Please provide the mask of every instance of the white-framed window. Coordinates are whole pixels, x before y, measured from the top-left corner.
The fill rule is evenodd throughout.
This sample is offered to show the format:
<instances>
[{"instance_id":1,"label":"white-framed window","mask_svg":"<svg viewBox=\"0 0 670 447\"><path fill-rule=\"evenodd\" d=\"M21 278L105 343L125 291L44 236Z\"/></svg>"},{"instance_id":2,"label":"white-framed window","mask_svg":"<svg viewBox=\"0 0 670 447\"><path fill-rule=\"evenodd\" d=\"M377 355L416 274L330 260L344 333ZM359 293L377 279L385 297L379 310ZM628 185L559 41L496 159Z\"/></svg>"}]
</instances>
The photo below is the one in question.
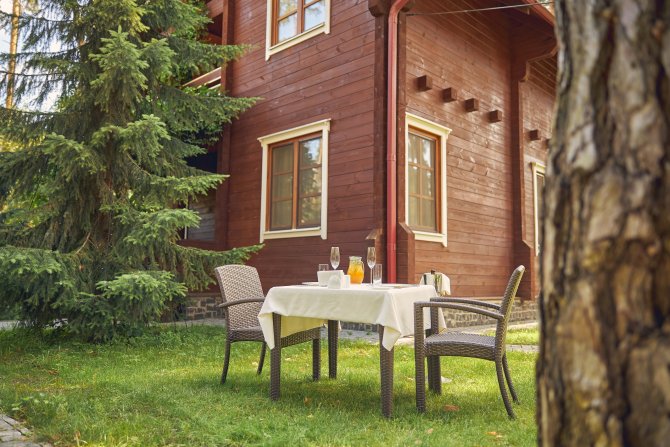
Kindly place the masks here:
<instances>
[{"instance_id":1,"label":"white-framed window","mask_svg":"<svg viewBox=\"0 0 670 447\"><path fill-rule=\"evenodd\" d=\"M447 247L447 177L446 142L451 129L407 112L406 116L405 139L405 199L406 221L415 234L415 239L440 243Z\"/></svg>"},{"instance_id":2,"label":"white-framed window","mask_svg":"<svg viewBox=\"0 0 670 447\"><path fill-rule=\"evenodd\" d=\"M539 255L541 249L540 240L540 226L543 218L544 202L545 169L545 166L536 162L532 162L531 166L533 178L533 189L534 211L534 231L535 249L536 255Z\"/></svg>"},{"instance_id":3,"label":"white-framed window","mask_svg":"<svg viewBox=\"0 0 670 447\"><path fill-rule=\"evenodd\" d=\"M266 49L266 61L272 55L322 33L330 34L331 0L267 0Z\"/></svg>"},{"instance_id":4,"label":"white-framed window","mask_svg":"<svg viewBox=\"0 0 670 447\"><path fill-rule=\"evenodd\" d=\"M297 237L319 236L323 239L327 239L328 165L328 146L330 126L330 118L262 137L258 139L262 146L262 179L260 233L260 240Z\"/></svg>"}]
</instances>

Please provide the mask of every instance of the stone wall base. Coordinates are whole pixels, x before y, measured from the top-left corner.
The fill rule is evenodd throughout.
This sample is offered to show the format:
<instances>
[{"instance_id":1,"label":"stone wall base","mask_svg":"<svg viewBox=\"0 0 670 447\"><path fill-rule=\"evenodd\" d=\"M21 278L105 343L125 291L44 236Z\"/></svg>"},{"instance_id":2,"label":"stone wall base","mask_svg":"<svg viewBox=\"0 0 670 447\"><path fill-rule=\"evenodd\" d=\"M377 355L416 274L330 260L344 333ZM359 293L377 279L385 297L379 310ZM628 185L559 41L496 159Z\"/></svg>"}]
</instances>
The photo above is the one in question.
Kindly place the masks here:
<instances>
[{"instance_id":1,"label":"stone wall base","mask_svg":"<svg viewBox=\"0 0 670 447\"><path fill-rule=\"evenodd\" d=\"M204 293L193 293L189 294L183 317L185 320L200 320L208 318L223 318L223 312L221 308L215 307L222 302L220 293L206 292Z\"/></svg>"},{"instance_id":2,"label":"stone wall base","mask_svg":"<svg viewBox=\"0 0 670 447\"><path fill-rule=\"evenodd\" d=\"M221 296L217 293L208 292L210 293L194 293L190 294L183 318L187 320L200 320L208 318L223 318L223 310L215 306L221 302ZM474 326L490 325L496 323L493 319L480 315L462 311L448 310L444 312L447 328L460 328ZM537 301L526 301L522 304L520 300L516 300L512 312L510 322L521 322L538 321L537 306ZM376 325L370 324L346 322L341 322L342 329L356 330L372 332L377 330Z\"/></svg>"},{"instance_id":3,"label":"stone wall base","mask_svg":"<svg viewBox=\"0 0 670 447\"><path fill-rule=\"evenodd\" d=\"M482 315L456 310L445 310L444 315L447 328L463 328L477 326L491 325L495 324L495 320ZM510 323L538 321L537 301L525 301L522 305L520 300L516 300L510 318ZM363 323L341 322L342 329L355 330L373 332L377 331L376 325ZM489 302L497 302L491 300Z\"/></svg>"}]
</instances>

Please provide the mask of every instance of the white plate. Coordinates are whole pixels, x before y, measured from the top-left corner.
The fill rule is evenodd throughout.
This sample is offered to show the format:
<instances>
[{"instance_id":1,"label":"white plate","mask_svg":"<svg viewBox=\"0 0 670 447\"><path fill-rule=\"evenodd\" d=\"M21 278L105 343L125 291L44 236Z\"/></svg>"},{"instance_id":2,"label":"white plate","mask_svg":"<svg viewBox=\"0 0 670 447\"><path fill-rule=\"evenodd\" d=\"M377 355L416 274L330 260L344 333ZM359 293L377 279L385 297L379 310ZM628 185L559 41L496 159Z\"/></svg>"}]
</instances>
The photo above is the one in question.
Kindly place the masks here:
<instances>
[{"instance_id":1,"label":"white plate","mask_svg":"<svg viewBox=\"0 0 670 447\"><path fill-rule=\"evenodd\" d=\"M320 286L318 282L302 282L302 285L313 286ZM324 285L323 287L325 287Z\"/></svg>"},{"instance_id":2,"label":"white plate","mask_svg":"<svg viewBox=\"0 0 670 447\"><path fill-rule=\"evenodd\" d=\"M374 290L389 290L394 288L394 286L390 285L373 285L372 288Z\"/></svg>"},{"instance_id":3,"label":"white plate","mask_svg":"<svg viewBox=\"0 0 670 447\"><path fill-rule=\"evenodd\" d=\"M415 287L418 285L410 284L409 284L389 283L384 283L380 285L380 287L391 288L402 288Z\"/></svg>"}]
</instances>

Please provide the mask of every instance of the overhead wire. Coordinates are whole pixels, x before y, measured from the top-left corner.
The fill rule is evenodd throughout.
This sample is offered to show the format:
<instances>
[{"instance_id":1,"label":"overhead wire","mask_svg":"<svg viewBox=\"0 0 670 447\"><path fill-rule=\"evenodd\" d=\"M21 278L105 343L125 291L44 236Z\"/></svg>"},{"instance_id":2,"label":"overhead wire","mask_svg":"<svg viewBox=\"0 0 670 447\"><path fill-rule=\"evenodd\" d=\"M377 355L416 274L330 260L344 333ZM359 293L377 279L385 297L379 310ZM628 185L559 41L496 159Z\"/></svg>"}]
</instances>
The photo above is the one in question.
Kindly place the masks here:
<instances>
[{"instance_id":1,"label":"overhead wire","mask_svg":"<svg viewBox=\"0 0 670 447\"><path fill-rule=\"evenodd\" d=\"M428 12L422 13L406 13L407 16L435 15L445 15L465 13L481 12L501 10L510 9L521 8L525 8L536 5L542 5L553 4L555 0L547 0L543 1L539 1L534 3L528 3L513 5L497 6L499 7L480 8L463 10L451 11Z\"/></svg>"}]
</instances>

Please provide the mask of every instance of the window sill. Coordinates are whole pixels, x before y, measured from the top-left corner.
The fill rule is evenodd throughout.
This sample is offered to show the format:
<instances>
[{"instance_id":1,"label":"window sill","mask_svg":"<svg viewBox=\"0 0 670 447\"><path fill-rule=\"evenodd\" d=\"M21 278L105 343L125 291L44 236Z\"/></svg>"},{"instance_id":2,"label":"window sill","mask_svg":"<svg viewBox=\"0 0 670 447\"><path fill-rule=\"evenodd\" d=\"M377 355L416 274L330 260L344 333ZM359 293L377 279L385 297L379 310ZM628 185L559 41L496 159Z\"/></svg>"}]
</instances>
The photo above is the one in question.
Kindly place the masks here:
<instances>
[{"instance_id":1,"label":"window sill","mask_svg":"<svg viewBox=\"0 0 670 447\"><path fill-rule=\"evenodd\" d=\"M273 55L307 40L319 34L329 34L329 24L325 22L304 32L272 46L266 47L266 57L265 55L266 62Z\"/></svg>"},{"instance_id":2,"label":"window sill","mask_svg":"<svg viewBox=\"0 0 670 447\"><path fill-rule=\"evenodd\" d=\"M446 234L421 231L413 230L415 238L415 240L441 243L445 248L447 245L447 239Z\"/></svg>"},{"instance_id":3,"label":"window sill","mask_svg":"<svg viewBox=\"0 0 670 447\"><path fill-rule=\"evenodd\" d=\"M268 239L280 239L289 238L308 237L321 236L322 239L326 240L323 227L312 227L314 228L295 229L287 230L265 231L262 235L261 241Z\"/></svg>"}]
</instances>

